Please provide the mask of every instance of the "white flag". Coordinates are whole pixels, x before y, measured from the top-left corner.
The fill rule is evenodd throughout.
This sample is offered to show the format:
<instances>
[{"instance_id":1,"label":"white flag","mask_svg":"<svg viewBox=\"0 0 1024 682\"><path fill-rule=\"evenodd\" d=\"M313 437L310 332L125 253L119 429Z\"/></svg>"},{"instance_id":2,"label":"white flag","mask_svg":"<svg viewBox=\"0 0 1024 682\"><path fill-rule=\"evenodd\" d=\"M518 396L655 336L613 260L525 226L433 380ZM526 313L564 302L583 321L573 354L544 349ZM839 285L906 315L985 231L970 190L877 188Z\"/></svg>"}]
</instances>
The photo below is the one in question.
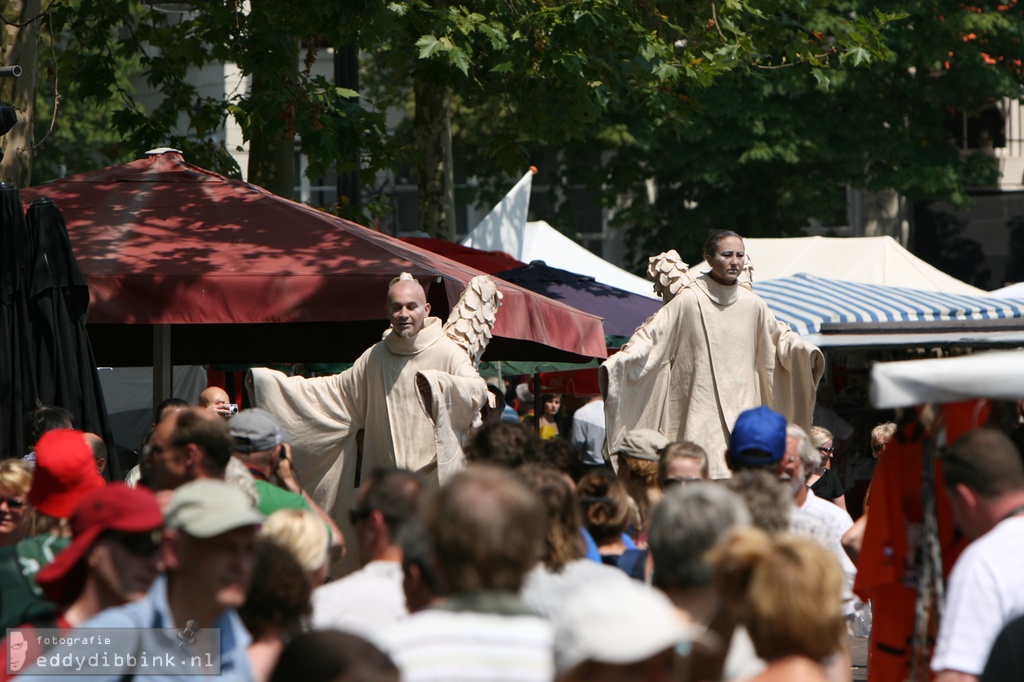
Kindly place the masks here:
<instances>
[{"instance_id":1,"label":"white flag","mask_svg":"<svg viewBox=\"0 0 1024 682\"><path fill-rule=\"evenodd\" d=\"M469 234L463 242L463 245L482 250L502 250L514 255L522 250L533 176L535 171L531 168L523 177L508 193Z\"/></svg>"}]
</instances>

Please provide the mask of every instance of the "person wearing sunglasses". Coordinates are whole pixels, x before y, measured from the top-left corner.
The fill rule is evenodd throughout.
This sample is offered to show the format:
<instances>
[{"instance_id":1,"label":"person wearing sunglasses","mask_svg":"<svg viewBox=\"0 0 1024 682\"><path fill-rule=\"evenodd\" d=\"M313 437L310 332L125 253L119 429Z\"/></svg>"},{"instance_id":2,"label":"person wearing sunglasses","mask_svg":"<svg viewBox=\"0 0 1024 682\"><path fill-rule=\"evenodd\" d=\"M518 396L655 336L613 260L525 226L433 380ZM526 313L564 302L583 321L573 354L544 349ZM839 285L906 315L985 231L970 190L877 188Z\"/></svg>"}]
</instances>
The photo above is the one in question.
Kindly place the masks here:
<instances>
[{"instance_id":1,"label":"person wearing sunglasses","mask_svg":"<svg viewBox=\"0 0 1024 682\"><path fill-rule=\"evenodd\" d=\"M27 496L31 487L32 477L31 470L24 464L15 459L8 459L0 462L0 546L6 546L15 544L24 538L28 524L27 503Z\"/></svg>"},{"instance_id":2,"label":"person wearing sunglasses","mask_svg":"<svg viewBox=\"0 0 1024 682\"><path fill-rule=\"evenodd\" d=\"M873 458L879 458L894 435L897 427L895 423L890 421L878 424L871 430L871 446Z\"/></svg>"},{"instance_id":3,"label":"person wearing sunglasses","mask_svg":"<svg viewBox=\"0 0 1024 682\"><path fill-rule=\"evenodd\" d=\"M69 519L81 497L93 490L105 487L105 482L97 471L95 460L82 432L68 429L55 429L44 434L35 445L36 459L26 500L31 512L30 528L20 542L0 548L0 632L50 613L54 606L45 598L36 581L37 572L70 544Z\"/></svg>"},{"instance_id":4,"label":"person wearing sunglasses","mask_svg":"<svg viewBox=\"0 0 1024 682\"><path fill-rule=\"evenodd\" d=\"M846 511L844 488L841 481L831 468L835 450L833 434L828 429L818 426L812 426L808 433L812 443L817 449L821 455L821 466L810 474L807 483L817 497L831 502Z\"/></svg>"},{"instance_id":5,"label":"person wearing sunglasses","mask_svg":"<svg viewBox=\"0 0 1024 682\"><path fill-rule=\"evenodd\" d=\"M120 482L106 487L96 488L81 497L70 517L71 544L37 574L37 581L46 595L56 606L55 611L18 626L23 631L32 628L56 628L64 630L79 626L105 609L135 601L143 597L162 568L159 553L159 534L163 519L156 496L146 488L133 489ZM44 653L37 637L25 636L30 649L27 660L34 661ZM6 665L0 669L0 679L6 679Z\"/></svg>"},{"instance_id":6,"label":"person wearing sunglasses","mask_svg":"<svg viewBox=\"0 0 1024 682\"><path fill-rule=\"evenodd\" d=\"M159 552L159 535L163 518L156 496L146 488L131 488L118 483L94 490L82 497L71 517L72 543L36 576L41 587L60 609L59 620L71 627L78 626L104 609L134 601L144 596L162 568Z\"/></svg>"}]
</instances>

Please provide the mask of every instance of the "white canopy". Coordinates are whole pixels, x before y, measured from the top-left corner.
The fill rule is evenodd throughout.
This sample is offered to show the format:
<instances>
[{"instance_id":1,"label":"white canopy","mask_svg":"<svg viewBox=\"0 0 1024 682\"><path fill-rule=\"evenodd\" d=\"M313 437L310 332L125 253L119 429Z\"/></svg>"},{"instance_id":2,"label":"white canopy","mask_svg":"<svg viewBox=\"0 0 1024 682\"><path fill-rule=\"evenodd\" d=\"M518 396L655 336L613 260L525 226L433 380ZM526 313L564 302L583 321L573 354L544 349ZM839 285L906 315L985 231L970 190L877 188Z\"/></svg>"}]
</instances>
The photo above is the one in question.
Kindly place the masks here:
<instances>
[{"instance_id":1,"label":"white canopy","mask_svg":"<svg viewBox=\"0 0 1024 682\"><path fill-rule=\"evenodd\" d=\"M555 229L544 221L527 222L520 227L513 221L484 221L470 232L462 244L476 249L504 251L519 260L528 263L535 260L542 260L550 266L593 277L597 282L660 301L653 291L652 282L627 272L592 253Z\"/></svg>"},{"instance_id":2,"label":"white canopy","mask_svg":"<svg viewBox=\"0 0 1024 682\"><path fill-rule=\"evenodd\" d=\"M979 398L1014 400L1024 399L1024 351L994 351L952 358L917 360L874 364L871 373L871 392L873 405L878 409L896 408L933 402L953 402Z\"/></svg>"},{"instance_id":3,"label":"white canopy","mask_svg":"<svg viewBox=\"0 0 1024 682\"><path fill-rule=\"evenodd\" d=\"M816 236L808 237L765 239L744 238L745 249L752 262L754 283L803 273L833 280L900 287L953 294L984 296L987 292L950 276L915 256L890 237L831 238Z\"/></svg>"},{"instance_id":4,"label":"white canopy","mask_svg":"<svg viewBox=\"0 0 1024 682\"><path fill-rule=\"evenodd\" d=\"M990 295L997 298L1014 299L1024 299L1024 282L1019 282L1014 284L989 292Z\"/></svg>"}]
</instances>

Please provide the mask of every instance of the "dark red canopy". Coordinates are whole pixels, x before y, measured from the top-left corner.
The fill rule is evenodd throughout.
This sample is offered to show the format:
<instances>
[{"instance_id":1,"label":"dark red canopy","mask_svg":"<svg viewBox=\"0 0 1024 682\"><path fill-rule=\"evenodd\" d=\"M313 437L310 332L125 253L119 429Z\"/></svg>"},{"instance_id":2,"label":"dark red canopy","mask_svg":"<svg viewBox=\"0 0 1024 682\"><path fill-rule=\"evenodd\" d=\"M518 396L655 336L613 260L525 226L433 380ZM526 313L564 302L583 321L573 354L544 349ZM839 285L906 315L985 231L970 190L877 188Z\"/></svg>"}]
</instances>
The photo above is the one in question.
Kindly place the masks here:
<instances>
[{"instance_id":1,"label":"dark red canopy","mask_svg":"<svg viewBox=\"0 0 1024 682\"><path fill-rule=\"evenodd\" d=\"M406 270L423 283L436 315L448 314L438 306L454 304L470 278L481 273L467 266L304 205L274 195L258 187L224 177L185 162L178 152L164 152L132 163L77 175L22 191L26 203L41 197L53 198L65 216L74 250L91 291L89 321L92 325L219 325L300 323L329 323L384 320L384 296L389 280ZM498 282L504 297L494 334L504 340L532 342L578 356L605 357L604 336L600 319L507 283ZM369 325L377 339L383 325ZM297 352L308 339L295 338Z\"/></svg>"},{"instance_id":2,"label":"dark red canopy","mask_svg":"<svg viewBox=\"0 0 1024 682\"><path fill-rule=\"evenodd\" d=\"M489 274L493 274L525 266L526 264L519 261L503 251L486 251L443 240L423 237L406 237L401 240Z\"/></svg>"}]
</instances>

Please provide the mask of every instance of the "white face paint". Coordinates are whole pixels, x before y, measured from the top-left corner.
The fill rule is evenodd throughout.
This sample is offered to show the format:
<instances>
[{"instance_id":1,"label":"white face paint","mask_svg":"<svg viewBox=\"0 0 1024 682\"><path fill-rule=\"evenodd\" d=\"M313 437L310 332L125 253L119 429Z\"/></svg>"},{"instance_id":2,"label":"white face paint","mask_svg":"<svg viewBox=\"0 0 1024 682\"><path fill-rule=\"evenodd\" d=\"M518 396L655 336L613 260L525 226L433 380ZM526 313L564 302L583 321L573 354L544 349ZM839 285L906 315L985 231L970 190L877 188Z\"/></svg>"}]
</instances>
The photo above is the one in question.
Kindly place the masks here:
<instances>
[{"instance_id":1,"label":"white face paint","mask_svg":"<svg viewBox=\"0 0 1024 682\"><path fill-rule=\"evenodd\" d=\"M430 307L426 302L422 287L416 281L401 281L392 286L388 293L387 308L388 319L394 332L400 336L407 338L414 336L422 329L425 319L429 315Z\"/></svg>"},{"instance_id":2,"label":"white face paint","mask_svg":"<svg viewBox=\"0 0 1024 682\"><path fill-rule=\"evenodd\" d=\"M736 237L725 237L719 241L716 247L714 256L707 257L707 261L712 270L711 275L714 280L721 284L730 285L735 284L737 279L741 272L745 261L745 253L742 240Z\"/></svg>"}]
</instances>

